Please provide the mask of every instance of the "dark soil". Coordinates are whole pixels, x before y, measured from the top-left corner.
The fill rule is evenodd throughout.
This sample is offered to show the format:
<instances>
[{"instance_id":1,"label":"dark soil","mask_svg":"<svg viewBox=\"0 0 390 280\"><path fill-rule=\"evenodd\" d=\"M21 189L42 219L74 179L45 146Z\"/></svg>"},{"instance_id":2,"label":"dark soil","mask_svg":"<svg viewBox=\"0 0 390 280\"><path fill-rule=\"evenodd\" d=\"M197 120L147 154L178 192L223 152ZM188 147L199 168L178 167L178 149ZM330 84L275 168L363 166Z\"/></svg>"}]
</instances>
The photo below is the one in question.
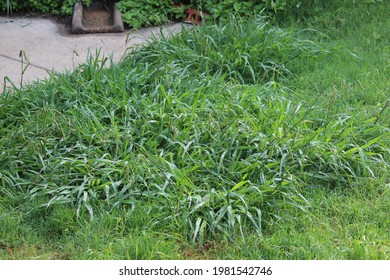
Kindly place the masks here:
<instances>
[{"instance_id":1,"label":"dark soil","mask_svg":"<svg viewBox=\"0 0 390 280\"><path fill-rule=\"evenodd\" d=\"M111 14L109 10L102 8L104 9L84 9L84 24L86 28L90 28L97 29L104 27L106 27L112 25L112 18Z\"/></svg>"}]
</instances>

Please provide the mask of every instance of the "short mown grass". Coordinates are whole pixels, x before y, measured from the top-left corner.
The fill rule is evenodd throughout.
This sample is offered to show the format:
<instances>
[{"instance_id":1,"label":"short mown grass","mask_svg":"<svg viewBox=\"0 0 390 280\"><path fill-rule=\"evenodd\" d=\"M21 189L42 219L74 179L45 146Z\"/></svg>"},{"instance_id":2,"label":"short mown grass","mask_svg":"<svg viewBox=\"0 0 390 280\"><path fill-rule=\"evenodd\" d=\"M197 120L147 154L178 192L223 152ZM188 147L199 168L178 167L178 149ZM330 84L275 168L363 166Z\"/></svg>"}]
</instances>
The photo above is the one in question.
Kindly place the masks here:
<instances>
[{"instance_id":1,"label":"short mown grass","mask_svg":"<svg viewBox=\"0 0 390 280\"><path fill-rule=\"evenodd\" d=\"M147 46L132 49L120 64L115 64L96 53L72 73L54 74L47 81L4 93L0 98L0 258L11 259L36 258L45 259L259 259L389 259L389 189L390 125L387 70L389 64L382 59L389 41L383 38L368 50L364 42L356 42L355 38L366 30L380 32L367 16L359 18L360 29L345 25L345 30L281 28L275 27L261 17L248 20L233 18L228 22L187 29L177 36L156 38ZM390 21L382 19L380 28L390 25Z\"/></svg>"}]
</instances>

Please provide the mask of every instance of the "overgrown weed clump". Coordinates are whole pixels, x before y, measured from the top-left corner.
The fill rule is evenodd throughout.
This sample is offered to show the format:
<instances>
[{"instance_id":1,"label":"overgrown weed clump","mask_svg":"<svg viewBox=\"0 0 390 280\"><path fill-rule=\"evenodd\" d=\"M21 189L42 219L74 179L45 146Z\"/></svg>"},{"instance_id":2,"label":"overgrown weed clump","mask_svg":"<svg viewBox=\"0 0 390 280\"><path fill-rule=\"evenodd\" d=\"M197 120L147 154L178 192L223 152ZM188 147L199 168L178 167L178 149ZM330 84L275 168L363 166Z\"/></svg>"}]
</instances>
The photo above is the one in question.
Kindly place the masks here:
<instances>
[{"instance_id":1,"label":"overgrown weed clump","mask_svg":"<svg viewBox=\"0 0 390 280\"><path fill-rule=\"evenodd\" d=\"M98 53L72 73L54 74L46 81L0 96L0 169L1 199L23 199L44 201L38 207L52 207L58 204L70 205L78 217L86 212L92 218L102 211L107 212L127 209L126 214L145 212L150 218L148 228L169 233L181 232L179 239L202 245L217 239L246 240L249 233L261 238L266 224L279 217L280 210L294 208L306 211L311 206L305 195L307 189L343 188L347 191L357 184L374 189L388 187L390 133L386 106L379 110L341 112L332 110L328 101L329 85L309 91L291 90L291 81L317 68L324 58L333 55L326 48L306 38L304 34L284 30L271 26L262 17L245 21L232 18L229 24L209 25L185 30L177 36L155 39L147 46L130 51L123 63L106 65L109 61Z\"/></svg>"}]
</instances>

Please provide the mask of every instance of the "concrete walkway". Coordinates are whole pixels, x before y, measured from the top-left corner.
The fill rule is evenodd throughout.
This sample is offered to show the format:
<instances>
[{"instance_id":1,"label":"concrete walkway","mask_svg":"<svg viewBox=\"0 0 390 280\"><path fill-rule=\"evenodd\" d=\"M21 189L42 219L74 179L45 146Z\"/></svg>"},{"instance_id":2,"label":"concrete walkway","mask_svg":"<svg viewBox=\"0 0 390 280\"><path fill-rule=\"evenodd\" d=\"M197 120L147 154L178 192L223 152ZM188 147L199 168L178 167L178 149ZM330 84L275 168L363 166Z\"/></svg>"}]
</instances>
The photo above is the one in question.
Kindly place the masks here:
<instances>
[{"instance_id":1,"label":"concrete walkway","mask_svg":"<svg viewBox=\"0 0 390 280\"><path fill-rule=\"evenodd\" d=\"M68 32L70 28L51 19L42 17L40 18L12 18L0 17L0 93L2 93L4 86L8 87L11 85L5 77L8 77L15 85L19 87L22 79L23 84L33 82L31 81L46 79L49 75L48 71L56 71L61 72L66 69L71 70L79 64L86 62L89 53L95 54L96 50L100 50L101 56L109 57L112 55L115 62L121 61L120 60L128 49L132 46L146 43L152 36L159 36L160 30L165 34L169 34L179 32L184 26L180 23L171 24L161 27L146 28L138 31L119 33L73 35ZM26 66L28 60L29 64L22 75L23 70ZM24 62L22 65L22 58Z\"/></svg>"}]
</instances>

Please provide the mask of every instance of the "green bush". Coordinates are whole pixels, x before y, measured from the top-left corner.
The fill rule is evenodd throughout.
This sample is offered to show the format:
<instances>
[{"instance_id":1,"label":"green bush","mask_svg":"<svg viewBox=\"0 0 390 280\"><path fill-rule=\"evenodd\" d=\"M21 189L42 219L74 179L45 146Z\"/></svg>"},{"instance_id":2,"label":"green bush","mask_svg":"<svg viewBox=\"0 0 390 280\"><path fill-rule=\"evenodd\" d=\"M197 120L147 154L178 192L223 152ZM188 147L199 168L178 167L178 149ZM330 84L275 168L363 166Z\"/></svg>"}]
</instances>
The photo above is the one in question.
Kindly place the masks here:
<instances>
[{"instance_id":1,"label":"green bush","mask_svg":"<svg viewBox=\"0 0 390 280\"><path fill-rule=\"evenodd\" d=\"M174 11L179 9L174 7L174 1L168 0L161 0L157 1L153 0L123 0L118 2L117 7L121 11L123 20L127 24L135 28L138 28L142 26L148 26L165 23L176 14L178 14ZM181 13L185 12L181 9Z\"/></svg>"},{"instance_id":2,"label":"green bush","mask_svg":"<svg viewBox=\"0 0 390 280\"><path fill-rule=\"evenodd\" d=\"M229 15L234 14L243 17L247 17L262 14L275 18L279 23L288 20L300 20L305 21L310 18L315 18L325 13L332 13L340 9L349 9L351 6L375 4L384 0L362 0L358 1L348 0L245 0L241 1L231 0L189 0L185 1L161 0L157 1L151 0L122 0L118 2L118 7L122 13L124 22L133 27L138 28L142 26L146 26L165 23L170 19L175 19L183 17L184 10L189 7L204 11L209 13L213 19L228 18ZM174 4L183 4L179 7L174 7Z\"/></svg>"},{"instance_id":3,"label":"green bush","mask_svg":"<svg viewBox=\"0 0 390 280\"><path fill-rule=\"evenodd\" d=\"M377 4L385 2L382 0L245 0L241 1L231 0L189 0L191 6L208 12L215 18L227 17L230 14L235 14L246 17L261 13L271 17L276 18L279 22L288 20L289 19L306 21L308 19L316 16L320 16L325 13L331 13L339 9L349 9L354 6L364 6Z\"/></svg>"},{"instance_id":4,"label":"green bush","mask_svg":"<svg viewBox=\"0 0 390 280\"><path fill-rule=\"evenodd\" d=\"M293 2L301 2L297 0L290 1L284 0L246 0L242 1L230 0L192 0L184 1L161 0L157 1L153 0L122 0L118 2L118 7L122 13L124 22L133 27L138 28L142 26L146 26L165 23L170 19L175 19L183 17L185 9L189 7L209 12L215 20L232 14L238 14L242 16L249 16L259 14L265 11L269 13L273 13L283 11ZM182 4L179 6L175 6L175 4Z\"/></svg>"},{"instance_id":5,"label":"green bush","mask_svg":"<svg viewBox=\"0 0 390 280\"><path fill-rule=\"evenodd\" d=\"M76 0L78 1L72 0L8 0L0 3L0 12L7 12L8 15L12 12L25 11L31 13L52 14L71 15L73 11L73 6L75 2L80 2L89 5L92 0Z\"/></svg>"},{"instance_id":6,"label":"green bush","mask_svg":"<svg viewBox=\"0 0 390 280\"><path fill-rule=\"evenodd\" d=\"M245 17L256 15L261 13L275 18L280 22L289 19L306 21L309 18L315 18L324 13L332 13L341 8L347 9L354 5L368 5L383 2L383 0L326 0L322 1L318 0L245 0L241 1L231 0L145 0L119 0L117 6L121 12L125 23L132 27L137 28L144 26L163 24L170 20L181 19L184 15L184 10L189 7L209 12L214 19L223 18L231 14L235 14ZM0 5L0 12L9 14L13 11L25 11L35 13L52 14L71 15L73 11L73 5L76 1L89 5L92 0L5 0Z\"/></svg>"}]
</instances>

